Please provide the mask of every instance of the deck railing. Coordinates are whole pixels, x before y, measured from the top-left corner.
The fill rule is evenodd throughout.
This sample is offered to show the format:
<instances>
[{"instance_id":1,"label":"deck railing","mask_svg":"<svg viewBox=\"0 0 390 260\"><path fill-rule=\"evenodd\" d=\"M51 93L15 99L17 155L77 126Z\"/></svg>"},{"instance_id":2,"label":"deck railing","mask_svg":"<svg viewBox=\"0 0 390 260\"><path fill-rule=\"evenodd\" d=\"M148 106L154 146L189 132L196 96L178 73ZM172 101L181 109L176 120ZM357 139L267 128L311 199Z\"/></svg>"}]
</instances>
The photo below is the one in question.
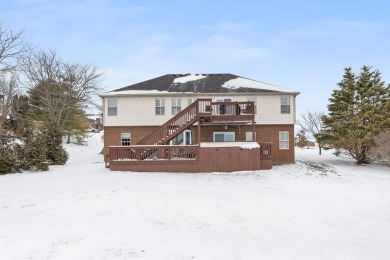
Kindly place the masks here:
<instances>
[{"instance_id":1,"label":"deck railing","mask_svg":"<svg viewBox=\"0 0 390 260\"><path fill-rule=\"evenodd\" d=\"M260 142L260 159L263 160L272 160L272 142Z\"/></svg>"},{"instance_id":2,"label":"deck railing","mask_svg":"<svg viewBox=\"0 0 390 260\"><path fill-rule=\"evenodd\" d=\"M212 121L225 121L254 120L254 102L249 101L245 102L212 102Z\"/></svg>"},{"instance_id":3,"label":"deck railing","mask_svg":"<svg viewBox=\"0 0 390 260\"><path fill-rule=\"evenodd\" d=\"M110 165L115 164L115 162L131 161L136 162L134 161L143 162L161 160L177 161L178 160L198 160L198 154L199 146L192 145L190 146L183 146L179 145L175 146L167 145L134 145L132 146L111 146L109 149L109 157Z\"/></svg>"}]
</instances>

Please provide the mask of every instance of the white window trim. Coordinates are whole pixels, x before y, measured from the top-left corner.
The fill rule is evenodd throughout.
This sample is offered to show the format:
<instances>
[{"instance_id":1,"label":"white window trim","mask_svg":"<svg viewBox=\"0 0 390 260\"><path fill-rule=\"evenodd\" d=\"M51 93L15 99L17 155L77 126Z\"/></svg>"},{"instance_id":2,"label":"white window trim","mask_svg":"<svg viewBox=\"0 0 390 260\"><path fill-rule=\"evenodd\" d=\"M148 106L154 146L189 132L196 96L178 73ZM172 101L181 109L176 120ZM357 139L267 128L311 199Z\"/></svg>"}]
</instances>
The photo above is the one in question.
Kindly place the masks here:
<instances>
[{"instance_id":1,"label":"white window trim","mask_svg":"<svg viewBox=\"0 0 390 260\"><path fill-rule=\"evenodd\" d=\"M225 96L218 96L220 97L215 97L215 102L232 102L234 101L233 97ZM230 99L230 101L225 101L226 99Z\"/></svg>"},{"instance_id":2,"label":"white window trim","mask_svg":"<svg viewBox=\"0 0 390 260\"><path fill-rule=\"evenodd\" d=\"M256 141L256 132L248 131L247 130L245 137L247 142L252 142ZM253 132L254 134L254 139L253 136Z\"/></svg>"},{"instance_id":3,"label":"white window trim","mask_svg":"<svg viewBox=\"0 0 390 260\"><path fill-rule=\"evenodd\" d=\"M131 144L131 133L121 133L120 142L121 140L121 146L130 146ZM124 144L124 142L128 142L128 144ZM126 140L128 139L129 141Z\"/></svg>"},{"instance_id":4,"label":"white window trim","mask_svg":"<svg viewBox=\"0 0 390 260\"><path fill-rule=\"evenodd\" d=\"M213 132L213 142L217 142L215 140L215 135L218 134L225 134L223 135L229 134L233 136L233 140L231 142L235 142L235 132ZM231 141L223 141L225 142L229 142Z\"/></svg>"},{"instance_id":5,"label":"white window trim","mask_svg":"<svg viewBox=\"0 0 390 260\"><path fill-rule=\"evenodd\" d=\"M291 114L291 100L290 96L282 95L284 96L280 96L280 110L281 114ZM282 110L282 106L289 106L289 112L283 112ZM283 99L287 100L288 102L285 104L284 105Z\"/></svg>"},{"instance_id":6,"label":"white window trim","mask_svg":"<svg viewBox=\"0 0 390 260\"><path fill-rule=\"evenodd\" d=\"M108 98L107 103L107 115L110 116L117 116L118 114L118 99L116 98ZM115 113L110 114L110 108L115 108ZM115 106L113 106L113 103L115 103Z\"/></svg>"},{"instance_id":7,"label":"white window trim","mask_svg":"<svg viewBox=\"0 0 390 260\"><path fill-rule=\"evenodd\" d=\"M155 115L165 115L165 103L165 99L163 98L156 98L155 101ZM157 113L157 108L160 108L160 113ZM163 114L161 111L161 108L164 108L163 110L164 110ZM159 106L157 106L157 101L159 101Z\"/></svg>"},{"instance_id":8,"label":"white window trim","mask_svg":"<svg viewBox=\"0 0 390 260\"><path fill-rule=\"evenodd\" d=\"M289 135L289 131L279 131L279 150L289 150L289 143L290 139ZM285 140L282 139L284 134L287 134L287 139ZM281 144L287 144L287 147L283 145Z\"/></svg>"},{"instance_id":9,"label":"white window trim","mask_svg":"<svg viewBox=\"0 0 390 260\"><path fill-rule=\"evenodd\" d=\"M175 115L181 112L182 108L181 103L181 98L172 98L171 101L171 114L174 115ZM176 111L173 110L175 109Z\"/></svg>"},{"instance_id":10,"label":"white window trim","mask_svg":"<svg viewBox=\"0 0 390 260\"><path fill-rule=\"evenodd\" d=\"M191 97L187 99L188 105L188 106L195 102L197 99L198 98L192 97Z\"/></svg>"}]
</instances>

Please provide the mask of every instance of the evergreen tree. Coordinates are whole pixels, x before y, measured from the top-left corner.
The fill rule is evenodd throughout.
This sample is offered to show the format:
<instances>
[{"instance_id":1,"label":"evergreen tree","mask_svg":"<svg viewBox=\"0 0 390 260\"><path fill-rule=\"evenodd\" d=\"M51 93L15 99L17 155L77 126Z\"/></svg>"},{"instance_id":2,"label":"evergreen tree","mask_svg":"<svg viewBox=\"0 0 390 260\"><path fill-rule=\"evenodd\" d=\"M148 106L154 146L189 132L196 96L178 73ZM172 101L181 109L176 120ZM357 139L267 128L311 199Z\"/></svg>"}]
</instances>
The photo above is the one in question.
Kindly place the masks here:
<instances>
[{"instance_id":1,"label":"evergreen tree","mask_svg":"<svg viewBox=\"0 0 390 260\"><path fill-rule=\"evenodd\" d=\"M62 133L53 125L49 124L45 126L43 133L43 138L47 148L47 153L46 158L49 160L50 164L59 165L64 165L68 159L68 155L62 145Z\"/></svg>"},{"instance_id":2,"label":"evergreen tree","mask_svg":"<svg viewBox=\"0 0 390 260\"><path fill-rule=\"evenodd\" d=\"M324 126L324 130L321 134L321 139L325 140L331 144L337 149L345 150L350 155L359 163L370 163L370 159L367 155L368 150L373 143L373 137L383 130L390 128L390 86L385 86L385 84L381 79L381 73L377 70L371 71L371 67L365 66L361 69L359 77L353 73L351 68L346 68L342 80L338 85L341 89L333 91L332 96L329 100L328 108L329 112L328 116L323 116Z\"/></svg>"},{"instance_id":3,"label":"evergreen tree","mask_svg":"<svg viewBox=\"0 0 390 260\"><path fill-rule=\"evenodd\" d=\"M305 132L302 128L297 134L297 138L296 145L301 148L304 148L307 144L307 138L305 134Z\"/></svg>"},{"instance_id":4,"label":"evergreen tree","mask_svg":"<svg viewBox=\"0 0 390 260\"><path fill-rule=\"evenodd\" d=\"M49 162L47 156L48 151L47 146L45 138L42 138L42 134L39 128L34 128L32 123L26 119L24 124L23 131L21 134L21 139L24 144L20 149L20 157L22 164L22 168L26 170L37 170L46 171L48 170Z\"/></svg>"},{"instance_id":5,"label":"evergreen tree","mask_svg":"<svg viewBox=\"0 0 390 260\"><path fill-rule=\"evenodd\" d=\"M15 142L13 136L10 135L9 132L5 131L0 131L0 174L4 174L8 173L17 172L20 170L20 164L18 155Z\"/></svg>"}]
</instances>

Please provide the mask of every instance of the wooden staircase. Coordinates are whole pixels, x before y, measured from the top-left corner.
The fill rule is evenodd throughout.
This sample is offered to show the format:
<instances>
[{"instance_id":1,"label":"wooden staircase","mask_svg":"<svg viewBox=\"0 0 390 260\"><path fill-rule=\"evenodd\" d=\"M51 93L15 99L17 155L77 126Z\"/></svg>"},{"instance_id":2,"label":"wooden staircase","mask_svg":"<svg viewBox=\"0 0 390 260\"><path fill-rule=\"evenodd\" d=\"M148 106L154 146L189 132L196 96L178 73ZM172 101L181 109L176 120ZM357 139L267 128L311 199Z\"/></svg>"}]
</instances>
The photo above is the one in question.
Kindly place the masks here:
<instances>
[{"instance_id":1,"label":"wooden staircase","mask_svg":"<svg viewBox=\"0 0 390 260\"><path fill-rule=\"evenodd\" d=\"M211 100L198 100L193 103L180 112L165 123L154 131L138 142L137 145L164 145L169 143L173 139L189 127L195 123L200 120L200 111L203 117L208 115L211 116L211 111L205 111L207 110L202 108L210 107Z\"/></svg>"}]
</instances>

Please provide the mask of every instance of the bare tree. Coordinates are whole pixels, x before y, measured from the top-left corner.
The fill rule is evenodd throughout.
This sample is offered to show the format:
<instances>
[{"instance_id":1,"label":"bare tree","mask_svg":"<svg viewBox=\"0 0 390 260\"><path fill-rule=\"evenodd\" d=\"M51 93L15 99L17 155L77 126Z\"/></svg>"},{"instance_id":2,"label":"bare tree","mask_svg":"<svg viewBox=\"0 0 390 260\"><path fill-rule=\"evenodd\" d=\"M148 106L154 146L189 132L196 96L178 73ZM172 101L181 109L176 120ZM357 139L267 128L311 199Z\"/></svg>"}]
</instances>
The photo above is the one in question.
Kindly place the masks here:
<instances>
[{"instance_id":1,"label":"bare tree","mask_svg":"<svg viewBox=\"0 0 390 260\"><path fill-rule=\"evenodd\" d=\"M373 160L382 161L386 163L386 164L390 166L390 130L385 130L374 137L374 144L370 149L368 152L368 156Z\"/></svg>"},{"instance_id":2,"label":"bare tree","mask_svg":"<svg viewBox=\"0 0 390 260\"><path fill-rule=\"evenodd\" d=\"M82 65L78 63L67 63L62 60L55 51L43 52L45 51L38 51L25 58L22 64L22 68L25 78L25 83L28 89L30 96L30 101L33 106L32 108L35 113L33 113L37 120L46 120L62 132L72 114L78 109L84 109L94 104L94 95L97 95L101 89L100 85L102 74L98 72L97 68L89 65Z\"/></svg>"},{"instance_id":3,"label":"bare tree","mask_svg":"<svg viewBox=\"0 0 390 260\"><path fill-rule=\"evenodd\" d=\"M316 140L318 144L319 148L319 155L321 155L323 145L324 145L322 141L320 141L319 135L321 131L323 128L323 123L322 118L324 114L320 112L308 112L305 114L301 114L300 118L297 123L304 131L311 133Z\"/></svg>"},{"instance_id":4,"label":"bare tree","mask_svg":"<svg viewBox=\"0 0 390 260\"><path fill-rule=\"evenodd\" d=\"M10 116L15 101L15 96L19 96L21 92L18 83L17 79L14 73L0 73L0 134L3 129L5 120Z\"/></svg>"},{"instance_id":5,"label":"bare tree","mask_svg":"<svg viewBox=\"0 0 390 260\"><path fill-rule=\"evenodd\" d=\"M10 29L5 28L0 21L0 73L12 71L16 69L22 56L29 52L31 48L29 44L25 43L22 37L23 31L14 32Z\"/></svg>"}]
</instances>

